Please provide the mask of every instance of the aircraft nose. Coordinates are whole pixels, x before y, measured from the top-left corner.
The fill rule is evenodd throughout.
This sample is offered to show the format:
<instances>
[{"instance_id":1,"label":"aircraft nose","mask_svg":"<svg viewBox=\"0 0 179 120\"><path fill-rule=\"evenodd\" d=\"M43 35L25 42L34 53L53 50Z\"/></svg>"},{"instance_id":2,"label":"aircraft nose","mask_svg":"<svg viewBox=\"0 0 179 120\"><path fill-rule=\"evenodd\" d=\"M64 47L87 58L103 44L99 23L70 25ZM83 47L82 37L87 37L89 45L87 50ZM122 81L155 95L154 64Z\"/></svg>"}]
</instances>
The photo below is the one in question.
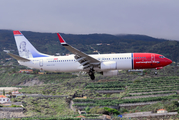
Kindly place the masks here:
<instances>
[{"instance_id":1,"label":"aircraft nose","mask_svg":"<svg viewBox=\"0 0 179 120\"><path fill-rule=\"evenodd\" d=\"M172 63L172 60L168 59L167 60L168 65Z\"/></svg>"}]
</instances>

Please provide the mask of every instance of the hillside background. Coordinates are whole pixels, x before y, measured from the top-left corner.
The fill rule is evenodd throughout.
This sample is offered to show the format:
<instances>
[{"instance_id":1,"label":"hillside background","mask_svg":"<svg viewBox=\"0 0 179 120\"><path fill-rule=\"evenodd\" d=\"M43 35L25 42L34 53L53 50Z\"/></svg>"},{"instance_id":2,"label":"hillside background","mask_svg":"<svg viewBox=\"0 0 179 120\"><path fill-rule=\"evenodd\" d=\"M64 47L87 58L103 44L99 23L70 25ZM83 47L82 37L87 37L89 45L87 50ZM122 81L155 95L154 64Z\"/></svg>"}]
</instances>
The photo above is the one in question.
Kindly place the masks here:
<instances>
[{"instance_id":1,"label":"hillside background","mask_svg":"<svg viewBox=\"0 0 179 120\"><path fill-rule=\"evenodd\" d=\"M65 34L61 33L62 37L70 44L76 48L88 54L94 54L94 51L97 50L102 54L103 53L116 53L137 52L148 52L161 54L165 56L175 62L179 61L179 42L170 40L153 38L153 37L142 35L120 35L100 34L78 35L69 34ZM62 46L61 46L57 36L56 33L42 33L25 31L21 31L26 38L34 45L37 50L43 53L54 55L59 52L62 56L69 53L71 53L67 50ZM13 35L13 31L9 30L0 30L0 51L1 61L5 60L5 58L9 58L10 57L3 52L4 49L11 50L12 53L18 54L17 49ZM101 44L102 45L98 45L96 44Z\"/></svg>"},{"instance_id":2,"label":"hillside background","mask_svg":"<svg viewBox=\"0 0 179 120\"><path fill-rule=\"evenodd\" d=\"M46 118L68 116L78 116L78 113L69 108L68 106L77 108L84 107L83 110L89 108L87 112L91 114L100 114L95 112L98 110L98 106L113 106L118 109L121 114L128 112L128 113L152 111L156 112L159 109L164 108L169 112L173 112L175 111L179 113L179 106L178 101L179 95L179 67L173 66L174 64L169 65L158 71L158 75L154 75L155 69L148 69L143 71L143 74L135 72L129 72L125 70L119 72L118 76L103 76L97 73L95 75L96 77L94 81L91 81L88 75L81 73L59 73L37 74L39 72L35 69L33 74L19 73L19 69L25 69L25 67L19 65L15 59L11 60L6 60L6 58L12 58L2 51L5 50L11 50L12 53L17 54L17 49L13 35L13 32L9 30L0 30L0 79L0 87L9 87L14 86L23 88L19 91L25 94L54 95L64 95L69 97L67 98L56 98L34 97L23 96L11 99L12 102L21 102L25 109L24 114L28 117ZM82 51L89 54L93 54L97 50L101 53L115 53L138 52L150 52L162 54L176 62L179 60L178 54L179 46L179 42L175 41L154 38L142 35L117 35L101 34L79 35L66 34L60 33L66 41L73 46ZM62 55L71 53L61 45L56 34L48 33L42 33L23 31L22 32L31 43L41 52L48 54L54 55L59 52ZM80 101L74 99L76 97L83 97L84 95L88 98ZM122 106L122 104L128 104L138 105L131 107ZM71 104L72 99L74 103L72 106ZM146 103L145 106L140 103Z\"/></svg>"}]
</instances>

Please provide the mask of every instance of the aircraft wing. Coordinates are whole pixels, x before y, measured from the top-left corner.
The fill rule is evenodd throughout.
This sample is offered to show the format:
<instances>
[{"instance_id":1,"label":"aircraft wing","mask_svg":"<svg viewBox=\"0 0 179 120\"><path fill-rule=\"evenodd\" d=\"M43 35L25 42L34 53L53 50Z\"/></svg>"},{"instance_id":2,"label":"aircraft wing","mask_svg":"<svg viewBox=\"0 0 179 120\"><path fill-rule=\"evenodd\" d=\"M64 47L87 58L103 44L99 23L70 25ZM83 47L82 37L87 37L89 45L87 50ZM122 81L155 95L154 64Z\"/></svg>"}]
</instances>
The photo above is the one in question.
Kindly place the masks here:
<instances>
[{"instance_id":1,"label":"aircraft wing","mask_svg":"<svg viewBox=\"0 0 179 120\"><path fill-rule=\"evenodd\" d=\"M74 54L75 54L75 58L82 66L83 64L83 68L86 69L91 67L98 66L100 63L100 61L92 57L77 49L67 44L64 39L63 39L59 33L57 33L60 43L67 49Z\"/></svg>"},{"instance_id":2,"label":"aircraft wing","mask_svg":"<svg viewBox=\"0 0 179 120\"><path fill-rule=\"evenodd\" d=\"M14 58L18 61L22 61L24 62L31 61L29 59L21 57L17 55L10 53L6 53L9 55Z\"/></svg>"}]
</instances>

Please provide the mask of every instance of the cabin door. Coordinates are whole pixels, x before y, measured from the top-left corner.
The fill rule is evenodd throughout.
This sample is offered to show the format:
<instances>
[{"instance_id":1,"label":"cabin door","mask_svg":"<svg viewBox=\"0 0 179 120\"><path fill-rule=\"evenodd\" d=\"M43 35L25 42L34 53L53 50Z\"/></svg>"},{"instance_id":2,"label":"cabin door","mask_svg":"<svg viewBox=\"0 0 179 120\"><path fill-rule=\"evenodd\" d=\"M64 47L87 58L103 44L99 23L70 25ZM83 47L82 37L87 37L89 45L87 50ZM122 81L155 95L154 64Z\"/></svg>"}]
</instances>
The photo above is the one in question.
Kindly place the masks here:
<instances>
[{"instance_id":1,"label":"cabin door","mask_svg":"<svg viewBox=\"0 0 179 120\"><path fill-rule=\"evenodd\" d=\"M153 54L151 54L151 61L154 62L155 60L155 55Z\"/></svg>"},{"instance_id":2,"label":"cabin door","mask_svg":"<svg viewBox=\"0 0 179 120\"><path fill-rule=\"evenodd\" d=\"M39 62L39 66L42 67L43 67L43 59L40 59Z\"/></svg>"}]
</instances>

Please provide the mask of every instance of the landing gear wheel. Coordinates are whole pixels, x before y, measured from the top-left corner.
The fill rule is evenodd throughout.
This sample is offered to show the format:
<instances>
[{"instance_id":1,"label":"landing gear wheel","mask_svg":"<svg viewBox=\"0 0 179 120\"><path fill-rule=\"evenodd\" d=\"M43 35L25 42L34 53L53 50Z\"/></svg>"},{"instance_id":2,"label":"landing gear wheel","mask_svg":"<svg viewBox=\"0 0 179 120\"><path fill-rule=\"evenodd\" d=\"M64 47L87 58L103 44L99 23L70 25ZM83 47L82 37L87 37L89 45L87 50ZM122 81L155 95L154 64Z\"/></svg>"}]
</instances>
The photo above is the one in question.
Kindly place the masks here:
<instances>
[{"instance_id":1,"label":"landing gear wheel","mask_svg":"<svg viewBox=\"0 0 179 120\"><path fill-rule=\"evenodd\" d=\"M89 73L88 73L92 81L93 80L95 79L94 72L93 68L92 67L89 71Z\"/></svg>"},{"instance_id":2,"label":"landing gear wheel","mask_svg":"<svg viewBox=\"0 0 179 120\"><path fill-rule=\"evenodd\" d=\"M94 74L93 74L90 76L91 80L94 80L95 78Z\"/></svg>"}]
</instances>

